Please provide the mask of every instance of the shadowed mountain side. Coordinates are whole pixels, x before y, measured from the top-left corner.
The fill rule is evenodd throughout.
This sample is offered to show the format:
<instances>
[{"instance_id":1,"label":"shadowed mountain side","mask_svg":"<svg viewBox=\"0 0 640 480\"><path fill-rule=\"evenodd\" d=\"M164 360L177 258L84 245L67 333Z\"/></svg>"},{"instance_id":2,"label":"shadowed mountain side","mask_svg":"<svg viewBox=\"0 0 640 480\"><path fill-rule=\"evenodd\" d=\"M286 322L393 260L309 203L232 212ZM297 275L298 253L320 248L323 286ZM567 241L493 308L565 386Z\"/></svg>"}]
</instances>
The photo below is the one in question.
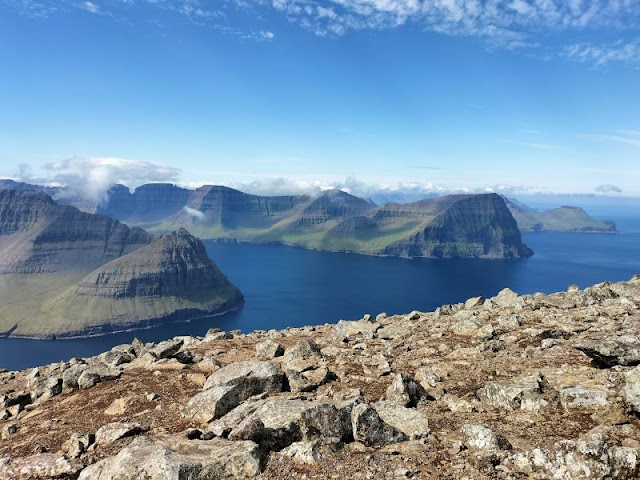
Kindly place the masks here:
<instances>
[{"instance_id":1,"label":"shadowed mountain side","mask_svg":"<svg viewBox=\"0 0 640 480\"><path fill-rule=\"evenodd\" d=\"M582 208L569 206L563 206L555 209L539 212L524 205L518 202L504 198L507 206L516 220L521 231L554 231L588 233L616 233L617 231L615 222L609 221L601 221L593 218L586 213Z\"/></svg>"},{"instance_id":2,"label":"shadowed mountain side","mask_svg":"<svg viewBox=\"0 0 640 480\"><path fill-rule=\"evenodd\" d=\"M134 327L143 327L168 321L207 316L237 308L243 303L243 297L237 288L233 286L208 257L202 242L183 229L171 233L142 248L115 260L92 272L75 285L48 303L52 317L78 319L83 327L79 330L75 322L60 322L55 335L60 336L118 331Z\"/></svg>"},{"instance_id":3,"label":"shadowed mountain side","mask_svg":"<svg viewBox=\"0 0 640 480\"><path fill-rule=\"evenodd\" d=\"M114 219L101 215L95 215L82 212L74 207L58 205L46 193L24 190L0 190L0 274L26 273L50 273L68 271L89 270L152 242L156 237L139 228L132 228Z\"/></svg>"},{"instance_id":4,"label":"shadowed mountain side","mask_svg":"<svg viewBox=\"0 0 640 480\"><path fill-rule=\"evenodd\" d=\"M113 186L108 202L102 208L130 224L141 226L157 233L164 233L183 227L202 238L214 240L229 240L259 243L279 243L315 249L410 257L423 256L439 258L472 256L491 258L510 258L530 255L531 251L522 245L519 233L514 234L512 218L501 197L494 194L470 195L450 195L404 204L388 204L377 207L367 201L337 189L326 191L317 197L301 196L287 196L267 197L247 194L227 187L217 186L205 186L192 191L167 184L148 184L140 187L132 194L124 186ZM449 209L454 209L446 216L440 216ZM478 200L458 204L470 198Z\"/></svg>"},{"instance_id":5,"label":"shadowed mountain side","mask_svg":"<svg viewBox=\"0 0 640 480\"><path fill-rule=\"evenodd\" d=\"M469 256L487 258L515 258L531 256L533 252L521 242L521 235L517 225L501 197L495 194L460 196L456 202L447 202L446 210L436 216L426 227L415 234L388 246L385 250L385 254L414 257L465 257Z\"/></svg>"},{"instance_id":6,"label":"shadowed mountain side","mask_svg":"<svg viewBox=\"0 0 640 480\"><path fill-rule=\"evenodd\" d=\"M279 243L314 249L410 257L460 257L511 258L529 256L532 252L522 244L518 229L502 198L495 194L471 195L450 195L407 204L388 204L377 208L369 202L339 190L329 190L314 198L304 196L292 197L263 197L250 195L224 187L203 187L194 191L185 209L161 222L145 224L147 228L159 233L185 226L200 237L214 240L227 239L257 243Z\"/></svg>"},{"instance_id":7,"label":"shadowed mountain side","mask_svg":"<svg viewBox=\"0 0 640 480\"><path fill-rule=\"evenodd\" d=\"M208 257L202 242L183 229L159 238L139 228L131 228L109 217L81 212L73 207L57 205L48 195L34 191L2 190L0 194L0 334L31 337L78 336L147 326L156 323L211 315L239 307L243 301L242 296Z\"/></svg>"}]
</instances>

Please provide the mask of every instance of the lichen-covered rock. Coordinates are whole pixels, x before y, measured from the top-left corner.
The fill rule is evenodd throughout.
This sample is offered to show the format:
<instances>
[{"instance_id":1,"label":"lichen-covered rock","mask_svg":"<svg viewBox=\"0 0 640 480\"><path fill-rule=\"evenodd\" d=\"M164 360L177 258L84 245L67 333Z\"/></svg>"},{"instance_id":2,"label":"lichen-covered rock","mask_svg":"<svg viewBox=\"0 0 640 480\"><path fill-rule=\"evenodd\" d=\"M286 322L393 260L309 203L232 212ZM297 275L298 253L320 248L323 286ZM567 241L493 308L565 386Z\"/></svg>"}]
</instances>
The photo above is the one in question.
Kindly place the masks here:
<instances>
[{"instance_id":1,"label":"lichen-covered rock","mask_svg":"<svg viewBox=\"0 0 640 480\"><path fill-rule=\"evenodd\" d=\"M69 393L80 388L79 385L79 379L83 372L89 368L87 364L80 364L71 366L63 372L62 381L62 393Z\"/></svg>"},{"instance_id":2,"label":"lichen-covered rock","mask_svg":"<svg viewBox=\"0 0 640 480\"><path fill-rule=\"evenodd\" d=\"M640 337L630 334L618 336L601 338L586 338L577 343L575 347L590 357L596 365L603 367L611 367L617 365L631 366L640 364Z\"/></svg>"},{"instance_id":3,"label":"lichen-covered rock","mask_svg":"<svg viewBox=\"0 0 640 480\"><path fill-rule=\"evenodd\" d=\"M79 457L86 452L89 446L95 443L95 434L89 432L85 433L73 433L69 440L63 444L63 448L68 458L74 459Z\"/></svg>"},{"instance_id":4,"label":"lichen-covered rock","mask_svg":"<svg viewBox=\"0 0 640 480\"><path fill-rule=\"evenodd\" d=\"M28 480L67 479L76 478L83 467L81 463L75 460L70 460L62 456L50 453L42 453L26 457L18 458L0 459L0 478L9 480Z\"/></svg>"},{"instance_id":5,"label":"lichen-covered rock","mask_svg":"<svg viewBox=\"0 0 640 480\"><path fill-rule=\"evenodd\" d=\"M210 441L190 440L181 437L164 435L151 439L144 437L138 438L129 446L120 451L116 456L108 458L86 468L80 473L79 480L175 480L248 479L253 478L261 472L262 454L255 443L246 441L232 442L221 439L215 439Z\"/></svg>"},{"instance_id":6,"label":"lichen-covered rock","mask_svg":"<svg viewBox=\"0 0 640 480\"><path fill-rule=\"evenodd\" d=\"M95 435L95 442L101 446L106 446L122 438L140 434L148 430L148 427L136 423L114 422L115 423L110 423L103 426L98 429Z\"/></svg>"},{"instance_id":7,"label":"lichen-covered rock","mask_svg":"<svg viewBox=\"0 0 640 480\"><path fill-rule=\"evenodd\" d=\"M245 399L262 392L275 393L282 391L284 375L282 371L278 365L272 362L251 361L239 362L230 364L220 369L213 373L208 377L203 389L206 390L214 387L234 385L238 386L243 393L239 395Z\"/></svg>"},{"instance_id":8,"label":"lichen-covered rock","mask_svg":"<svg viewBox=\"0 0 640 480\"><path fill-rule=\"evenodd\" d=\"M503 463L509 468L518 472L536 476L532 478L550 478L564 480L606 480L610 479L623 480L637 479L640 474L640 464L638 460L638 449L625 447L611 447L601 433L589 433L582 439L576 441L570 440L559 442L549 449L538 449L522 452L514 452L503 459Z\"/></svg>"},{"instance_id":9,"label":"lichen-covered rock","mask_svg":"<svg viewBox=\"0 0 640 480\"><path fill-rule=\"evenodd\" d=\"M257 442L265 449L278 451L297 441L304 441L319 437L347 438L351 437L351 431L345 429L342 412L331 402L311 401L298 398L279 397L266 400L254 412L239 423L229 434L229 438L242 439L250 439Z\"/></svg>"},{"instance_id":10,"label":"lichen-covered rock","mask_svg":"<svg viewBox=\"0 0 640 480\"><path fill-rule=\"evenodd\" d=\"M521 408L523 400L527 398L529 402L541 392L543 377L541 373L537 372L536 373L511 380L503 382L499 382L491 381L486 383L484 387L477 392L478 399L488 405L512 410L513 409Z\"/></svg>"},{"instance_id":11,"label":"lichen-covered rock","mask_svg":"<svg viewBox=\"0 0 640 480\"><path fill-rule=\"evenodd\" d=\"M302 464L313 465L320 463L326 457L338 451L341 445L341 441L336 438L320 438L310 441L295 442L284 449L280 451L280 455L291 458L295 462Z\"/></svg>"},{"instance_id":12,"label":"lichen-covered rock","mask_svg":"<svg viewBox=\"0 0 640 480\"><path fill-rule=\"evenodd\" d=\"M282 356L284 353L284 347L279 343L269 339L261 342L256 345L256 356L259 358L265 358L269 359Z\"/></svg>"},{"instance_id":13,"label":"lichen-covered rock","mask_svg":"<svg viewBox=\"0 0 640 480\"><path fill-rule=\"evenodd\" d=\"M584 410L596 409L608 406L608 398L610 394L606 389L580 385L562 385L559 390L560 400L563 407L567 410L575 409Z\"/></svg>"},{"instance_id":14,"label":"lichen-covered rock","mask_svg":"<svg viewBox=\"0 0 640 480\"><path fill-rule=\"evenodd\" d=\"M483 425L464 424L461 429L464 436L464 442L467 447L481 450L490 453L495 453L502 450L508 450L512 449L512 446L508 440L502 435Z\"/></svg>"},{"instance_id":15,"label":"lichen-covered rock","mask_svg":"<svg viewBox=\"0 0 640 480\"><path fill-rule=\"evenodd\" d=\"M204 385L204 391L192 397L182 410L185 417L203 424L223 416L250 397L263 393L279 393L283 387L284 375L279 366L271 362L252 361L234 363L220 369L209 376Z\"/></svg>"},{"instance_id":16,"label":"lichen-covered rock","mask_svg":"<svg viewBox=\"0 0 640 480\"><path fill-rule=\"evenodd\" d=\"M371 405L365 404L359 404L354 407L351 414L351 419L354 439L362 443L367 446L376 447L408 440L409 438L405 433L385 422Z\"/></svg>"},{"instance_id":17,"label":"lichen-covered rock","mask_svg":"<svg viewBox=\"0 0 640 480\"><path fill-rule=\"evenodd\" d=\"M633 412L640 413L640 367L636 367L625 373L625 384L622 391L626 403Z\"/></svg>"},{"instance_id":18,"label":"lichen-covered rock","mask_svg":"<svg viewBox=\"0 0 640 480\"><path fill-rule=\"evenodd\" d=\"M389 402L382 401L375 404L373 406L382 421L401 432L410 440L415 440L427 438L430 432L428 418L426 414L414 408L407 408L403 406L396 405Z\"/></svg>"},{"instance_id":19,"label":"lichen-covered rock","mask_svg":"<svg viewBox=\"0 0 640 480\"><path fill-rule=\"evenodd\" d=\"M288 348L283 357L282 364L284 369L299 372L318 367L323 361L323 356L317 344L312 339L303 339L292 347Z\"/></svg>"},{"instance_id":20,"label":"lichen-covered rock","mask_svg":"<svg viewBox=\"0 0 640 480\"><path fill-rule=\"evenodd\" d=\"M387 388L385 396L387 400L397 405L408 407L415 407L421 400L430 398L424 388L415 380L411 377L402 373L398 373L394 378L390 386Z\"/></svg>"}]
</instances>

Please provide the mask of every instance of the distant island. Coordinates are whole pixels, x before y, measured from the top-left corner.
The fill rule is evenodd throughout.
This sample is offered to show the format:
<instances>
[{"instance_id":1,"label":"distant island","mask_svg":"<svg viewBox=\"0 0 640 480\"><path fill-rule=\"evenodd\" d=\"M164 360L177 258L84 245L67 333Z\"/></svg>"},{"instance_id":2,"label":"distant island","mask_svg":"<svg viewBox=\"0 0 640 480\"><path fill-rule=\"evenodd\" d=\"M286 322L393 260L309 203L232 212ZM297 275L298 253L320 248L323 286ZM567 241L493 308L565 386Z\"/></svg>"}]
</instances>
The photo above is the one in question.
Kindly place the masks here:
<instances>
[{"instance_id":1,"label":"distant island","mask_svg":"<svg viewBox=\"0 0 640 480\"><path fill-rule=\"evenodd\" d=\"M153 235L137 227L132 228L107 216L81 212L75 207L59 205L44 193L24 189L20 190L0 190L0 336L55 338L82 336L146 327L164 322L214 315L240 307L243 302L242 294L233 286L208 257L202 242L181 228L162 236Z\"/></svg>"},{"instance_id":2,"label":"distant island","mask_svg":"<svg viewBox=\"0 0 640 480\"><path fill-rule=\"evenodd\" d=\"M517 201L503 197L508 207L518 224L520 230L524 232L539 232L550 231L565 232L588 233L616 233L617 231L615 223L611 221L600 221L589 216L582 208L570 206L563 206L553 209L539 212Z\"/></svg>"}]
</instances>

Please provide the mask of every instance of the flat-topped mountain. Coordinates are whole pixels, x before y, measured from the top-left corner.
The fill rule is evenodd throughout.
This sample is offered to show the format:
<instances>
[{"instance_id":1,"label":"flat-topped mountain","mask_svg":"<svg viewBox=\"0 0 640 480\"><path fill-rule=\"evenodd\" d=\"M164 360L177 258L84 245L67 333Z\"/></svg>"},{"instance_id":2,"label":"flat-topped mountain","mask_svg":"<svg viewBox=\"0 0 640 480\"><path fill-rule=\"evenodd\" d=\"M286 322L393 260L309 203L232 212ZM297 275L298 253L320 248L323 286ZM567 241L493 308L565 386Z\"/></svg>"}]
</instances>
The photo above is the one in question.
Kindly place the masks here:
<instances>
[{"instance_id":1,"label":"flat-topped mountain","mask_svg":"<svg viewBox=\"0 0 640 480\"><path fill-rule=\"evenodd\" d=\"M81 212L74 207L58 205L45 193L25 190L0 190L0 333L16 336L77 336L151 325L160 322L205 316L233 309L242 304L242 296L208 257L202 242L183 229L158 237L136 227L132 228L107 216Z\"/></svg>"},{"instance_id":2,"label":"flat-topped mountain","mask_svg":"<svg viewBox=\"0 0 640 480\"><path fill-rule=\"evenodd\" d=\"M518 228L502 198L494 194L470 195L451 195L405 204L388 204L380 206L337 189L326 191L314 198L306 195L273 197L247 194L224 186L204 186L192 191L166 184L150 184L139 187L132 193L120 186L113 187L108 201L99 209L131 225L138 225L158 234L183 227L204 239L287 244L306 248L380 255L445 258L455 257L510 258L525 257L533 254L522 242Z\"/></svg>"},{"instance_id":3,"label":"flat-topped mountain","mask_svg":"<svg viewBox=\"0 0 640 480\"><path fill-rule=\"evenodd\" d=\"M593 218L586 213L582 208L570 206L563 206L554 209L543 211L537 211L518 202L505 198L507 206L516 220L521 231L526 232L556 231L567 232L592 233L617 233L615 222L610 221L601 221Z\"/></svg>"},{"instance_id":4,"label":"flat-topped mountain","mask_svg":"<svg viewBox=\"0 0 640 480\"><path fill-rule=\"evenodd\" d=\"M423 219L417 232L385 247L385 253L411 257L459 257L510 258L527 257L533 253L521 240L521 235L516 222L500 197L495 194L450 196L419 202L421 207L413 214ZM430 215L422 217L424 211L429 211Z\"/></svg>"}]
</instances>

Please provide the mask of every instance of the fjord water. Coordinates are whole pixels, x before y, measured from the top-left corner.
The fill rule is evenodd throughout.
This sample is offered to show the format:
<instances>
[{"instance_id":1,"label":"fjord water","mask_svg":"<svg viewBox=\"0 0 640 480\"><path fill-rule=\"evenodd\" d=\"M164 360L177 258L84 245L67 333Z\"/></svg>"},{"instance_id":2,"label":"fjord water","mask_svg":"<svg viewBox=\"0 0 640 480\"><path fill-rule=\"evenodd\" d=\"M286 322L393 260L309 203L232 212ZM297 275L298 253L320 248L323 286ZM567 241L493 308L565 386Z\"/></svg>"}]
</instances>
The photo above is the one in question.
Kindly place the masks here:
<instances>
[{"instance_id":1,"label":"fjord water","mask_svg":"<svg viewBox=\"0 0 640 480\"><path fill-rule=\"evenodd\" d=\"M341 319L357 319L366 313L405 313L415 309L429 311L444 303L455 303L476 295L493 296L505 287L524 293L559 291L574 283L584 287L606 280L617 281L626 280L640 271L640 217L620 217L615 219L621 231L619 235L546 233L524 234L522 239L536 252L532 258L519 260L482 260L472 259L442 260L386 258L305 250L279 246L262 246L242 244L208 243L207 248L210 256L245 295L246 303L242 309L225 315L184 323L178 323L149 329L83 339L44 341L16 339L0 339L0 368L17 369L78 357L95 355L121 343L130 343L135 336L144 341L158 341L178 335L202 335L211 327L248 332L257 329L282 328L336 322Z\"/></svg>"}]
</instances>

